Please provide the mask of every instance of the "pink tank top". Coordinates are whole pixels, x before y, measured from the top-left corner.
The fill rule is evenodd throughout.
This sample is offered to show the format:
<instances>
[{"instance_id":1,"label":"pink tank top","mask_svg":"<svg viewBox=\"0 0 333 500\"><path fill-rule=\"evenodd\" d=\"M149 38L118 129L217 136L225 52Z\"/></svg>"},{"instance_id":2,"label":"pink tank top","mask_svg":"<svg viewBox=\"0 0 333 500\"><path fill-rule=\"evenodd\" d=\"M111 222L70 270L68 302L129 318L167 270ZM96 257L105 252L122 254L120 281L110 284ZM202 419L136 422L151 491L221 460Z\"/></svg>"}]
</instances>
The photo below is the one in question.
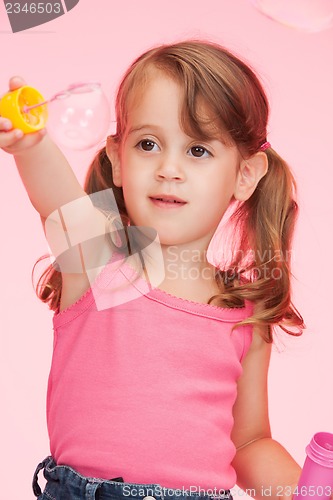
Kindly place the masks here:
<instances>
[{"instance_id":1,"label":"pink tank top","mask_svg":"<svg viewBox=\"0 0 333 500\"><path fill-rule=\"evenodd\" d=\"M252 314L252 304L247 301L244 308L224 308L180 299L156 288L148 291L146 281L139 279L131 283L133 271L125 264L120 267L107 266L95 282L96 290L89 290L72 306L54 316L54 350L48 388L47 413L51 452L57 463L69 465L85 476L109 479L122 475L124 482L158 484L171 488L232 488L236 481L236 475L231 463L235 454L235 448L230 438L233 422L232 409L236 396L236 382L242 372L241 362L252 341L252 326L242 326L231 332L233 324ZM129 289L135 292L127 302L122 298ZM106 306L102 308L103 294Z\"/></svg>"}]
</instances>

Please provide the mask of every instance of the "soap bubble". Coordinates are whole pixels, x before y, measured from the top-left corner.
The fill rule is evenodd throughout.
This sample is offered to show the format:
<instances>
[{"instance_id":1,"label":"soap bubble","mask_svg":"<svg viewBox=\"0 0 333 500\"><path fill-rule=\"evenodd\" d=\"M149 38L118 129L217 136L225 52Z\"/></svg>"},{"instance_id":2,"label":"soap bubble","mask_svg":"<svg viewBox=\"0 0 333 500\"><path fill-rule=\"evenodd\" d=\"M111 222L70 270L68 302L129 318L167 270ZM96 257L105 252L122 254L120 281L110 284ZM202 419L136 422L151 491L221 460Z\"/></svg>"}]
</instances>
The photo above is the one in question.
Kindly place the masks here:
<instances>
[{"instance_id":1,"label":"soap bubble","mask_svg":"<svg viewBox=\"0 0 333 500\"><path fill-rule=\"evenodd\" d=\"M312 33L318 32L330 28L333 24L333 4L332 0L250 0L259 11L266 16L271 19L289 27L297 29L305 32Z\"/></svg>"},{"instance_id":2,"label":"soap bubble","mask_svg":"<svg viewBox=\"0 0 333 500\"><path fill-rule=\"evenodd\" d=\"M99 83L91 83L73 84L64 91L60 92L54 96L48 106L49 112L48 129L54 141L68 148L76 150L84 150L93 147L106 137L110 121L110 108L108 100L103 92Z\"/></svg>"}]
</instances>

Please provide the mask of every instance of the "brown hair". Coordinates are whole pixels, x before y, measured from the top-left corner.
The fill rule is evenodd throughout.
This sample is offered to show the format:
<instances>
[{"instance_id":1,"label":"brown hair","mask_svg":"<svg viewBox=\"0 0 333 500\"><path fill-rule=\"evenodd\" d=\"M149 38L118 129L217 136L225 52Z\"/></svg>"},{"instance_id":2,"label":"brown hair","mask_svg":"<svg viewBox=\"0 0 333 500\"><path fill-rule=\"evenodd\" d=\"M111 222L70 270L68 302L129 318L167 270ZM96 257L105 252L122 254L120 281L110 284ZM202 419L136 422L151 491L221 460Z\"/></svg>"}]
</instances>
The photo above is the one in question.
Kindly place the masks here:
<instances>
[{"instance_id":1,"label":"brown hair","mask_svg":"<svg viewBox=\"0 0 333 500\"><path fill-rule=\"evenodd\" d=\"M209 140L218 130L220 140L237 146L242 156L247 158L256 153L266 140L269 107L266 95L258 78L250 66L221 46L205 41L190 40L151 49L135 60L126 73L119 87L116 102L117 128L113 140L121 142L125 132L130 101L143 90L152 68L160 70L180 84L184 92L184 98L181 115L181 122L184 132L191 136ZM289 166L271 147L266 152L268 159L268 170L249 199L243 202L232 201L233 212L228 222L238 236L233 244L232 257L226 266L215 274L222 292L208 301L224 307L242 307L246 298L257 305L252 316L238 324L250 324L267 327L265 338L268 342L272 341L272 325L278 325L285 331L293 335L300 335L304 326L303 319L291 302L291 277L290 260L291 242L298 210L295 181ZM114 191L120 214L127 217L122 190L113 184L110 163L104 147L97 154L88 171L84 188L88 194L110 188ZM39 297L50 304L51 309L57 309L60 300L61 274L49 268L42 277ZM199 99L210 110L210 125L199 114Z\"/></svg>"}]
</instances>

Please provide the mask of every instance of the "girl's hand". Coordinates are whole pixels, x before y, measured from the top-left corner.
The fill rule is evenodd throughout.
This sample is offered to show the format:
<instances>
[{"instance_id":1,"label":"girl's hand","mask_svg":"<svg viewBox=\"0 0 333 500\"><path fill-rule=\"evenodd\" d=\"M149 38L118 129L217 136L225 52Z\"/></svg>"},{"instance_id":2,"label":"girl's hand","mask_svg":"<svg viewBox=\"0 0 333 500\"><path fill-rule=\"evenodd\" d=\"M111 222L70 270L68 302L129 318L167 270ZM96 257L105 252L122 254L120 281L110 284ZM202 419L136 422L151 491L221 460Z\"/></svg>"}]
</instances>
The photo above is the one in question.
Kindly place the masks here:
<instances>
[{"instance_id":1,"label":"girl's hand","mask_svg":"<svg viewBox=\"0 0 333 500\"><path fill-rule=\"evenodd\" d=\"M32 147L40 142L46 133L45 129L33 133L25 134L20 129L14 129L10 120L0 116L0 147L6 152L12 154L18 154L27 149ZM20 77L12 77L9 82L9 90L12 91L25 85L25 81Z\"/></svg>"}]
</instances>

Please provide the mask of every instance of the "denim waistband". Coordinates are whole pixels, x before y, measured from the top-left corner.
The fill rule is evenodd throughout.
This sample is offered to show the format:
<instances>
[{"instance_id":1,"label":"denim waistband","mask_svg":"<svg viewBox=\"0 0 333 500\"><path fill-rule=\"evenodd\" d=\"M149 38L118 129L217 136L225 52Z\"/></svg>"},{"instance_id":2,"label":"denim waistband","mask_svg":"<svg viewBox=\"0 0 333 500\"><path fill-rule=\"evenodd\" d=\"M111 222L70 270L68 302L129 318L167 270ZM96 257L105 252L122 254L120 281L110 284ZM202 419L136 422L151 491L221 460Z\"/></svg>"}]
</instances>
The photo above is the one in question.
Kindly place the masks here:
<instances>
[{"instance_id":1,"label":"denim waistband","mask_svg":"<svg viewBox=\"0 0 333 500\"><path fill-rule=\"evenodd\" d=\"M205 490L198 486L192 487L189 489L175 489L164 487L159 484L150 484L128 483L121 477L113 478L108 480L102 479L85 477L67 465L57 465L50 455L38 465L34 474L33 481L33 491L38 500L142 500L233 500L230 490L226 490L214 488ZM47 481L43 494L38 483L38 473L44 469L44 476Z\"/></svg>"}]
</instances>

